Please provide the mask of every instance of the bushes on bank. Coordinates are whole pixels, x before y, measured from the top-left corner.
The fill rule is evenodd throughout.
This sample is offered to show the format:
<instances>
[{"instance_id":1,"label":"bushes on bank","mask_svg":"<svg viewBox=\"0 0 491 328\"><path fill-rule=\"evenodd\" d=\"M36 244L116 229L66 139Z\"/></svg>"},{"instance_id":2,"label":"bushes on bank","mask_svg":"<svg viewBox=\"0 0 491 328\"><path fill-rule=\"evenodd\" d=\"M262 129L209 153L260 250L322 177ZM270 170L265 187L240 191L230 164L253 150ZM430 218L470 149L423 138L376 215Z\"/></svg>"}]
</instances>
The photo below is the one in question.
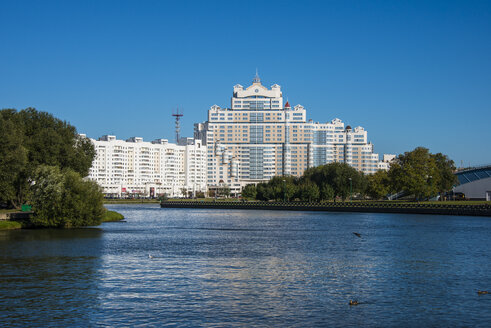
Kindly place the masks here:
<instances>
[{"instance_id":1,"label":"bushes on bank","mask_svg":"<svg viewBox=\"0 0 491 328\"><path fill-rule=\"evenodd\" d=\"M31 224L37 227L76 227L96 225L100 224L104 213L103 202L103 197L96 182L82 180L79 174L69 169L63 171L56 167L42 165L36 170L34 176L34 180L31 189L32 204L35 214L31 220Z\"/></svg>"},{"instance_id":2,"label":"bushes on bank","mask_svg":"<svg viewBox=\"0 0 491 328\"><path fill-rule=\"evenodd\" d=\"M9 208L19 208L22 204L29 203L35 213L26 224L30 226L43 227L75 227L99 224L104 210L102 203L103 196L96 184L82 179L87 176L95 155L95 148L89 139L77 134L76 128L65 121L61 120L46 112L37 111L33 107L22 110L8 109L0 110L0 204Z\"/></svg>"}]
</instances>

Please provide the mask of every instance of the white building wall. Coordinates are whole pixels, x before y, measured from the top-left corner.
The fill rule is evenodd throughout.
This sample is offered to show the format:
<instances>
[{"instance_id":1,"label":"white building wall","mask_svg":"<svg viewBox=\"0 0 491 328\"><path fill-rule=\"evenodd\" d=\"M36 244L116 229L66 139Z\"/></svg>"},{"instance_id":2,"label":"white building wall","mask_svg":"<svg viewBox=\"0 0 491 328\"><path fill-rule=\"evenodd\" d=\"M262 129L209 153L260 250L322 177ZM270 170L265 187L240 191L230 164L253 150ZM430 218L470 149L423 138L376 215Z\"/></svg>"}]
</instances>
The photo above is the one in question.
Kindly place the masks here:
<instances>
[{"instance_id":1,"label":"white building wall","mask_svg":"<svg viewBox=\"0 0 491 328\"><path fill-rule=\"evenodd\" d=\"M96 157L90 170L88 178L96 182L102 187L104 194L119 197L135 195L148 197L166 194L170 196L182 196L183 188L191 192L206 191L206 172L205 168L206 148L200 140L184 145L178 145L170 143L165 139L158 139L152 142L146 142L141 138L135 137L125 140L117 140L115 136L107 135L96 140L90 139L93 143L96 151Z\"/></svg>"}]
</instances>

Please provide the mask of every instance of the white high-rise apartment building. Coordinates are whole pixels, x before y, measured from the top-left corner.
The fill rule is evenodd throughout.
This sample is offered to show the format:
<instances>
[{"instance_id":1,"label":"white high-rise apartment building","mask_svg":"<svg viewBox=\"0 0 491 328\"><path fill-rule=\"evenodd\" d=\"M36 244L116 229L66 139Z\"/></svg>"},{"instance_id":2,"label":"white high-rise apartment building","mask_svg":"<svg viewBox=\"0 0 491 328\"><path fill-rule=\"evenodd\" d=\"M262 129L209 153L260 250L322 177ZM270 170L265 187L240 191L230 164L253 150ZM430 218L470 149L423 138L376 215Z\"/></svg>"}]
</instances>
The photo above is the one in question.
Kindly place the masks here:
<instances>
[{"instance_id":1,"label":"white high-rise apartment building","mask_svg":"<svg viewBox=\"0 0 491 328\"><path fill-rule=\"evenodd\" d=\"M292 108L288 101L284 105L281 87L275 83L270 89L262 85L257 74L252 83L247 89L240 85L234 85L230 108L222 108L216 105L209 109L207 122L195 124L195 139L201 139L208 150L207 179L208 188L213 189L225 184L229 186L232 192L239 192L245 184L267 181L274 176L288 175L299 176L308 168L334 162L344 162L365 173L373 173L378 170L379 156L373 152L373 145L367 141L367 132L361 127L352 128L346 125L339 119L335 119L328 123L315 123L311 120L307 121L305 108L299 104Z\"/></svg>"},{"instance_id":2,"label":"white high-rise apartment building","mask_svg":"<svg viewBox=\"0 0 491 328\"><path fill-rule=\"evenodd\" d=\"M96 151L96 157L90 170L88 178L98 183L103 189L104 195L119 197L136 195L151 197L166 194L170 196L184 196L184 189L187 195L206 190L206 158L207 154L206 148L200 140L182 139L179 144L168 143L167 139L160 139L150 142L146 142L141 138L135 137L125 140L117 140L115 136L105 135L97 140L91 139Z\"/></svg>"},{"instance_id":3,"label":"white high-rise apartment building","mask_svg":"<svg viewBox=\"0 0 491 328\"><path fill-rule=\"evenodd\" d=\"M381 160L378 164L378 169L388 171L390 168L390 164L396 159L396 155L392 154L384 154L383 157L382 162Z\"/></svg>"}]
</instances>

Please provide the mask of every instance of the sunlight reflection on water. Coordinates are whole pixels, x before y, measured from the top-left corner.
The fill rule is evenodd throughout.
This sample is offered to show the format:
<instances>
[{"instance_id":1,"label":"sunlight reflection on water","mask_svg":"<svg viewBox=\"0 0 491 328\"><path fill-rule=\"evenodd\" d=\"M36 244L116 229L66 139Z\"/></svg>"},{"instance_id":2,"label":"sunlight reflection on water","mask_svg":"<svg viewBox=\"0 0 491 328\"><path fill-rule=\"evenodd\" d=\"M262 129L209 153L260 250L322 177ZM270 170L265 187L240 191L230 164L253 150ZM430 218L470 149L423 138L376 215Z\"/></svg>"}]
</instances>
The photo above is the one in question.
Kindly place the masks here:
<instances>
[{"instance_id":1,"label":"sunlight reflection on water","mask_svg":"<svg viewBox=\"0 0 491 328\"><path fill-rule=\"evenodd\" d=\"M322 213L269 211L163 209L150 205L114 205L107 206L124 214L127 222L106 223L98 228L64 230L0 231L0 321L9 326L131 326L140 325L163 326L297 326L486 326L491 318L491 297L477 295L476 290L491 288L490 257L489 253L491 224L488 218L349 213ZM348 306L349 299L357 299L361 304L355 307ZM359 232L363 237L355 237L352 232Z\"/></svg>"}]
</instances>

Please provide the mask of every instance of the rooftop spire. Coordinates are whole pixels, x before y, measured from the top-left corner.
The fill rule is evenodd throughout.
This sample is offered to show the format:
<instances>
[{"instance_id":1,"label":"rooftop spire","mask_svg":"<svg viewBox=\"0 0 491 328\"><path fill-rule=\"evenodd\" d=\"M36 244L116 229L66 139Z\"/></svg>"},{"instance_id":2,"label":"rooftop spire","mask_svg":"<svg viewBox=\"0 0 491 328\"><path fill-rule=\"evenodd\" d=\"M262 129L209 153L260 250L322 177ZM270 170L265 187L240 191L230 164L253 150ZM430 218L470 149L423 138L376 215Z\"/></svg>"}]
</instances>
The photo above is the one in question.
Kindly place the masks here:
<instances>
[{"instance_id":1,"label":"rooftop spire","mask_svg":"<svg viewBox=\"0 0 491 328\"><path fill-rule=\"evenodd\" d=\"M258 70L256 67L256 72L255 76L253 80L253 83L260 83L260 79L258 74Z\"/></svg>"}]
</instances>

